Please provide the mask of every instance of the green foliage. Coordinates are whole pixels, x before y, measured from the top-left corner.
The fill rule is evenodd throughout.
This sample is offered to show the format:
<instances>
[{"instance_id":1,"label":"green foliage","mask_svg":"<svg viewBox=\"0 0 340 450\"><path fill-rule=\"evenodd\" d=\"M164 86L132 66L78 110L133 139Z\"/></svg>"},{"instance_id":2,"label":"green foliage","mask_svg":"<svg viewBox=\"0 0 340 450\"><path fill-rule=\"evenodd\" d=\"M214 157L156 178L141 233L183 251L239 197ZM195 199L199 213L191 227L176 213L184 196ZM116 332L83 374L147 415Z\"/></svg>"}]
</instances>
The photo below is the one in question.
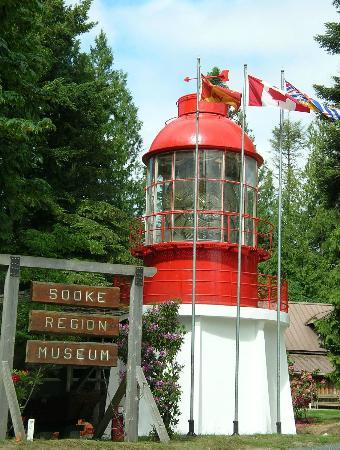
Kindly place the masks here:
<instances>
[{"instance_id":1,"label":"green foliage","mask_svg":"<svg viewBox=\"0 0 340 450\"><path fill-rule=\"evenodd\" d=\"M283 173L285 177L284 181L288 183L290 172L298 167L297 161L303 151L307 145L305 131L300 121L292 121L288 118L283 120L282 129L278 126L274 127L272 133L273 135L270 141L274 154L274 165L278 167L280 143L281 143L282 153L282 161Z\"/></svg>"},{"instance_id":2,"label":"green foliage","mask_svg":"<svg viewBox=\"0 0 340 450\"><path fill-rule=\"evenodd\" d=\"M340 242L340 120L333 122L320 118L313 131L313 151L310 163L310 169L314 179L314 200L317 207L316 219L313 230L313 236L316 249L322 252L329 266L329 271L327 279L328 297L334 307L333 313L318 323L317 327L323 341L323 346L330 351L332 361L335 369L332 375L333 382L340 383L340 341L339 337L340 319L340 272L339 268ZM325 23L326 33L315 38L326 51L331 54L339 54L340 50L339 42L340 30L340 22ZM327 87L318 85L314 86L318 94L327 100L338 105L340 104L340 77L335 76L333 86ZM338 14L340 13L340 0L334 0L333 3Z\"/></svg>"},{"instance_id":3,"label":"green foliage","mask_svg":"<svg viewBox=\"0 0 340 450\"><path fill-rule=\"evenodd\" d=\"M179 322L178 313L179 303L174 301L170 301L152 307L143 315L142 342L142 367L146 378L149 384L163 420L169 434L172 435L175 427L178 422L178 417L180 413L178 404L180 399L181 391L178 383L180 374L182 368L176 360L179 351L183 342L184 336L184 328ZM128 345L128 336L129 324L120 324L120 334L117 340L119 352L119 356L126 365L127 359Z\"/></svg>"},{"instance_id":4,"label":"green foliage","mask_svg":"<svg viewBox=\"0 0 340 450\"><path fill-rule=\"evenodd\" d=\"M0 252L26 254L50 257L89 259L106 262L129 263L133 261L128 250L129 225L135 212L140 212L143 204L142 179L136 175L139 170L138 154L141 148L140 127L137 111L126 85L126 74L114 68L113 54L102 31L88 53L80 51L79 37L93 28L94 24L87 18L91 0L84 0L73 6L66 6L63 0L32 1L27 5L15 0L5 2L0 8L0 64L3 69L0 77L0 168L1 174L0 219Z\"/></svg>"},{"instance_id":5,"label":"green foliage","mask_svg":"<svg viewBox=\"0 0 340 450\"><path fill-rule=\"evenodd\" d=\"M326 30L325 35L319 35L315 36L315 40L319 43L322 48L326 49L327 52L331 54L340 54L340 22L330 22L325 24ZM338 13L340 13L340 0L333 0L333 4L335 7Z\"/></svg>"}]
</instances>

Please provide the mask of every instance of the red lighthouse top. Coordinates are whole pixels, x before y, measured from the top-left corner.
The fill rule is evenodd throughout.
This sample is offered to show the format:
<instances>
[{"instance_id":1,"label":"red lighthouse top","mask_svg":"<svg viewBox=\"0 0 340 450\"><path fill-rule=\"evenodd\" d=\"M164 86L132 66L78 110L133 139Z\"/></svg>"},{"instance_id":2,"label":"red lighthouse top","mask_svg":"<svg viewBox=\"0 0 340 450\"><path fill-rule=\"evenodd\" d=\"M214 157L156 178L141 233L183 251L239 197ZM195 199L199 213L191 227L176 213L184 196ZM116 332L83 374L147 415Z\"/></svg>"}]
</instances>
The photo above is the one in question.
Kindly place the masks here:
<instances>
[{"instance_id":1,"label":"red lighthouse top","mask_svg":"<svg viewBox=\"0 0 340 450\"><path fill-rule=\"evenodd\" d=\"M239 227L241 222L242 253L241 276L241 306L275 306L277 290L274 279L266 277L264 282L257 271L258 262L270 257L273 225L257 216L258 179L257 170L263 159L257 152L249 137L245 135L243 215L240 221L241 175L241 145L242 129L227 117L228 107L221 103L199 102L199 138L198 165L195 166L196 124L196 94L182 96L178 101L178 117L168 122L155 138L150 149L142 158L147 165L146 196L146 210L141 222L132 233L133 254L143 259L144 265L157 267L157 275L144 283L144 304L164 302L168 299L180 299L184 304L192 301L193 248L194 230L196 225L196 300L198 304L231 306L236 304L237 292ZM198 186L195 194L195 178L197 173ZM194 213L197 218L195 226Z\"/></svg>"},{"instance_id":2,"label":"red lighthouse top","mask_svg":"<svg viewBox=\"0 0 340 450\"><path fill-rule=\"evenodd\" d=\"M199 101L200 118L199 125L199 147L207 149L223 149L231 151L240 152L241 144L241 127L227 117L228 111L228 106L222 103L211 103L204 101ZM178 117L168 122L165 126L158 134L151 145L150 149L142 158L145 163L154 153L158 153L176 149L181 149L185 150L194 146L196 141L195 115L196 111L196 94L191 94L180 97L177 103L178 109ZM245 134L245 154L254 158L261 166L263 159L256 151L255 147L249 137Z\"/></svg>"}]
</instances>

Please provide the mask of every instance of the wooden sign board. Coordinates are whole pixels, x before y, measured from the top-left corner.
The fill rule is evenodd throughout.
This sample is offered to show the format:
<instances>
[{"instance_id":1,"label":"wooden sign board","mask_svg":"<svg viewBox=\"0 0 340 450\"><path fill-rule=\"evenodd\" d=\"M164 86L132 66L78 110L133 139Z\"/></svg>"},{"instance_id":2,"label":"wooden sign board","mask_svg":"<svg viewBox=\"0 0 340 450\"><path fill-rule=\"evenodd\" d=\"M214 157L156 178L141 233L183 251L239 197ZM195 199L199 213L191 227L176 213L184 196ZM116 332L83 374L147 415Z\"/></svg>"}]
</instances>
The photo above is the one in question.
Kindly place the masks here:
<instances>
[{"instance_id":1,"label":"wooden sign board","mask_svg":"<svg viewBox=\"0 0 340 450\"><path fill-rule=\"evenodd\" d=\"M104 337L116 336L120 333L118 327L119 321L118 317L114 317L106 315L69 313L46 311L32 310L30 314L29 327L29 331L48 333L79 335L106 336Z\"/></svg>"},{"instance_id":2,"label":"wooden sign board","mask_svg":"<svg viewBox=\"0 0 340 450\"><path fill-rule=\"evenodd\" d=\"M56 283L37 282L33 281L32 284L32 301L62 305L84 307L107 308L118 308L120 305L120 289L117 287L97 287L82 285L68 285Z\"/></svg>"},{"instance_id":3,"label":"wooden sign board","mask_svg":"<svg viewBox=\"0 0 340 450\"><path fill-rule=\"evenodd\" d=\"M117 345L110 343L80 342L66 342L52 341L28 340L26 348L26 362L37 364L55 364L81 366L97 366L112 367L117 365Z\"/></svg>"}]
</instances>

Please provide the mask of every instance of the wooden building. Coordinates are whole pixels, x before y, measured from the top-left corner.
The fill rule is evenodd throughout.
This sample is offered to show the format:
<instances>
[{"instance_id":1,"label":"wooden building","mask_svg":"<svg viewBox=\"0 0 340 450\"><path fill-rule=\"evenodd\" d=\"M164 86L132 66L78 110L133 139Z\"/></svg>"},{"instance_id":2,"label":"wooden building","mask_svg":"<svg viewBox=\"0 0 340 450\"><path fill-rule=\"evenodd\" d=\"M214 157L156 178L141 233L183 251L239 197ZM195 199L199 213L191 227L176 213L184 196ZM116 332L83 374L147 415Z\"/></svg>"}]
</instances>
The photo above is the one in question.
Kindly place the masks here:
<instances>
[{"instance_id":1,"label":"wooden building","mask_svg":"<svg viewBox=\"0 0 340 450\"><path fill-rule=\"evenodd\" d=\"M319 400L319 404L334 403L338 403L340 408L340 389L327 379L327 375L334 370L330 360L327 355L327 350L322 347L322 343L315 328L315 323L330 314L333 308L331 304L321 303L293 302L289 302L290 325L285 334L285 341L288 354L294 365L294 370L298 373L303 370L309 372L318 371L318 375L327 382L318 388Z\"/></svg>"}]
</instances>

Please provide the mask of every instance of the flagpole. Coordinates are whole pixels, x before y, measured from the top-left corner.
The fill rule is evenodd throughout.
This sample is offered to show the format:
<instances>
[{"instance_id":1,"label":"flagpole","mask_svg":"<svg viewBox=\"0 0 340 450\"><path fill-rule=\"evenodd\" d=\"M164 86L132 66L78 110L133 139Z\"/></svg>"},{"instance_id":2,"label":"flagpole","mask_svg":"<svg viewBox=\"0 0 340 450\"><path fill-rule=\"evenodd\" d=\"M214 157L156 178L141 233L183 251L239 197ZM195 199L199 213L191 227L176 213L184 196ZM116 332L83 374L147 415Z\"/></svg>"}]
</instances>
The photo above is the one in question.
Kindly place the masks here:
<instances>
[{"instance_id":1,"label":"flagpole","mask_svg":"<svg viewBox=\"0 0 340 450\"><path fill-rule=\"evenodd\" d=\"M282 107L280 110L280 123L279 146L279 181L278 204L278 265L277 288L277 419L276 423L277 433L281 435L281 362L281 329L280 325L281 305L281 258L282 236L282 141L284 113ZM281 89L284 90L284 70L281 70Z\"/></svg>"},{"instance_id":2,"label":"flagpole","mask_svg":"<svg viewBox=\"0 0 340 450\"><path fill-rule=\"evenodd\" d=\"M241 272L242 252L243 230L244 202L244 190L245 168L244 145L246 112L246 108L247 82L246 84L247 76L247 66L245 63L244 68L244 78L242 98L242 108L243 112L242 117L241 151L240 190L239 217L238 255L237 278L237 298L236 331L236 343L235 366L235 395L234 412L233 431L233 435L239 435L239 419L238 415L239 409L239 357L240 335L240 315L241 293Z\"/></svg>"},{"instance_id":3,"label":"flagpole","mask_svg":"<svg viewBox=\"0 0 340 450\"><path fill-rule=\"evenodd\" d=\"M189 425L189 429L188 436L195 436L194 427L194 395L195 369L194 365L195 361L194 355L195 351L195 325L196 321L195 314L196 292L196 273L197 251L197 231L198 187L199 157L198 159L199 151L199 105L200 83L201 79L200 58L197 58L197 79L196 102L196 115L195 146L195 168L194 191L194 212L193 235L193 247L192 270L192 311L191 334L191 377L190 400L190 417L188 421Z\"/></svg>"}]
</instances>

